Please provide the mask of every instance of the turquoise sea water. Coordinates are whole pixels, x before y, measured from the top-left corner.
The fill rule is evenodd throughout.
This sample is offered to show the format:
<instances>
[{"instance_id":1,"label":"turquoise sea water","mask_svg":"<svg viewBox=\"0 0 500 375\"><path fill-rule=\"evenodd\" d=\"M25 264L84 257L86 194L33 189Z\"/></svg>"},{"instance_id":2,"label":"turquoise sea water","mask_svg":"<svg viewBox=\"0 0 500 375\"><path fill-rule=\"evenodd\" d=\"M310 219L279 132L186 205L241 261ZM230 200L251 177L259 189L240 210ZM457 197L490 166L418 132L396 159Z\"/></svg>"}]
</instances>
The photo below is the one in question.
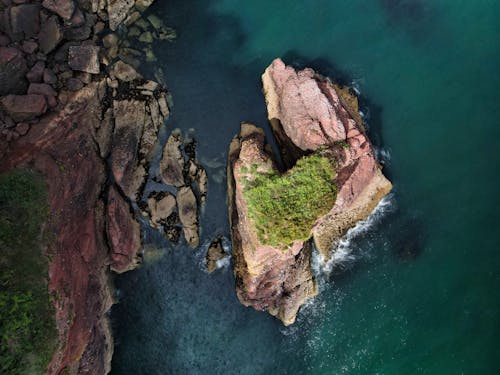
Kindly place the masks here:
<instances>
[{"instance_id":1,"label":"turquoise sea water","mask_svg":"<svg viewBox=\"0 0 500 375\"><path fill-rule=\"evenodd\" d=\"M499 372L500 302L499 190L500 82L500 2L491 0L416 0L188 1L157 1L150 11L178 30L179 39L154 45L175 104L166 128L195 129L199 158L209 171L209 198L201 218L203 246L193 251L183 245L171 247L157 233L147 232L148 252L158 258L116 279L120 303L113 308L112 318L116 342L112 374L493 374ZM369 222L350 235L330 273L320 272L321 294L301 310L297 323L287 329L270 316L239 305L235 294L231 267L225 267L208 276L203 268L203 251L214 234L229 236L224 175L226 150L241 121L250 121L267 128L265 106L260 90L260 74L277 55L295 66L312 66L324 74L355 86L360 91L370 136L385 163L385 172L394 184L394 192Z\"/></svg>"}]
</instances>

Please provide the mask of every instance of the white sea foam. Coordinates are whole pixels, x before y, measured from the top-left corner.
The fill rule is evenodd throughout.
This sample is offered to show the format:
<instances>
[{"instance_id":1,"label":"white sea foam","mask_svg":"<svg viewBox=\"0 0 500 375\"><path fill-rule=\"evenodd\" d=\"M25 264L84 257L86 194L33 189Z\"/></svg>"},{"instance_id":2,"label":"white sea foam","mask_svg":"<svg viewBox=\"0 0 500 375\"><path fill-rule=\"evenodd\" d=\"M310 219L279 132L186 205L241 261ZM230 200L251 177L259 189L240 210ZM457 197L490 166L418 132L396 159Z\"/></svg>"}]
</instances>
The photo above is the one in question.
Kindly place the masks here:
<instances>
[{"instance_id":1,"label":"white sea foam","mask_svg":"<svg viewBox=\"0 0 500 375\"><path fill-rule=\"evenodd\" d=\"M327 279L330 275L333 269L337 269L348 268L356 259L356 255L353 251L352 242L356 237L367 232L386 214L394 208L393 195L390 194L381 200L372 213L368 218L357 223L353 228L349 229L345 236L343 236L336 247L332 251L330 259L326 260L317 250L313 251L311 266L321 286L321 281Z\"/></svg>"}]
</instances>

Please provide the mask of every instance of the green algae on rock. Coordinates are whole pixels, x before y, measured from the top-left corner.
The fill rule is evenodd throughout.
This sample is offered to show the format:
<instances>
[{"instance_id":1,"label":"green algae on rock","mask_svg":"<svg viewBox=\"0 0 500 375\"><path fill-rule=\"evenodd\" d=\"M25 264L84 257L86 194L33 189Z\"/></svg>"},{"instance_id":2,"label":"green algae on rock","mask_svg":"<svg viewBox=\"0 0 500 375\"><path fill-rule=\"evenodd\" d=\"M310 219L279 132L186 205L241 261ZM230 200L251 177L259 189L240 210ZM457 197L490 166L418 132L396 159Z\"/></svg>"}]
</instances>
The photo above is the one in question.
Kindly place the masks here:
<instances>
[{"instance_id":1,"label":"green algae on rock","mask_svg":"<svg viewBox=\"0 0 500 375\"><path fill-rule=\"evenodd\" d=\"M281 176L274 172L262 174L256 173L252 181L248 181L244 191L244 195L248 203L248 212L256 229L257 235L261 243L286 250L296 240L305 241L311 237L311 230L316 220L327 213L335 203L336 193L336 187L334 180L336 175L332 163L327 157L316 154L299 159L294 167Z\"/></svg>"}]
</instances>

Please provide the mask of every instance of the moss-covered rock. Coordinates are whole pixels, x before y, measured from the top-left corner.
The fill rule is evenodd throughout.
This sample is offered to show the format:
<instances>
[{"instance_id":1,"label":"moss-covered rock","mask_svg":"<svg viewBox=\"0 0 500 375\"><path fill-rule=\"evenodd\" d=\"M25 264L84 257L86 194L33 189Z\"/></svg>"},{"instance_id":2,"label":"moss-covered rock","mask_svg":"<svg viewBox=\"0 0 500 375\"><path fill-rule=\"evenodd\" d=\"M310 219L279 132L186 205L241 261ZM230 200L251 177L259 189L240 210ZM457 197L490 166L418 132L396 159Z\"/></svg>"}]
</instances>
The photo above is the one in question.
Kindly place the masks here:
<instances>
[{"instance_id":1,"label":"moss-covered rock","mask_svg":"<svg viewBox=\"0 0 500 375\"><path fill-rule=\"evenodd\" d=\"M327 213L335 203L336 193L336 187L334 182L335 172L331 161L327 157L317 154L301 158L293 168L281 176L274 172L263 174L258 173L256 169L249 172L252 177L245 184L244 194L248 204L249 215L255 227L257 235L261 243L286 250L295 240L305 241L311 237L311 230L316 220Z\"/></svg>"}]
</instances>

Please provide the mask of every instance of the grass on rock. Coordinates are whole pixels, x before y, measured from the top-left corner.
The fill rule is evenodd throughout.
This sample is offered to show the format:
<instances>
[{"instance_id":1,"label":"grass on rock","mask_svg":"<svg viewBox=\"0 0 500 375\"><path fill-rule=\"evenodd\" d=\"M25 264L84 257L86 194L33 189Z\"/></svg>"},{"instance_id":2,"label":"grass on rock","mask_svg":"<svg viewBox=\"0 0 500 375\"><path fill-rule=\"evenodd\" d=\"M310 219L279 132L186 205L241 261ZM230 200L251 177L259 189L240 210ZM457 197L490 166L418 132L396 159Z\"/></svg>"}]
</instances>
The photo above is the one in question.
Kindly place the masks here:
<instances>
[{"instance_id":1,"label":"grass on rock","mask_svg":"<svg viewBox=\"0 0 500 375\"><path fill-rule=\"evenodd\" d=\"M315 154L298 160L294 167L281 176L276 174L256 174L254 180L246 185L244 189L244 195L248 205L249 216L254 224L258 238L261 243L280 248L284 250L290 246L296 240L304 241L310 238L312 228L316 220L327 213L335 203L336 195L336 186L334 180L336 176L332 162L326 157Z\"/></svg>"},{"instance_id":2,"label":"grass on rock","mask_svg":"<svg viewBox=\"0 0 500 375\"><path fill-rule=\"evenodd\" d=\"M41 227L48 214L47 205L46 188L40 176L29 170L15 170L0 176L0 350L0 374L43 374L57 344L57 333L55 325L55 313L47 290L48 262L42 251L43 243Z\"/></svg>"}]
</instances>

